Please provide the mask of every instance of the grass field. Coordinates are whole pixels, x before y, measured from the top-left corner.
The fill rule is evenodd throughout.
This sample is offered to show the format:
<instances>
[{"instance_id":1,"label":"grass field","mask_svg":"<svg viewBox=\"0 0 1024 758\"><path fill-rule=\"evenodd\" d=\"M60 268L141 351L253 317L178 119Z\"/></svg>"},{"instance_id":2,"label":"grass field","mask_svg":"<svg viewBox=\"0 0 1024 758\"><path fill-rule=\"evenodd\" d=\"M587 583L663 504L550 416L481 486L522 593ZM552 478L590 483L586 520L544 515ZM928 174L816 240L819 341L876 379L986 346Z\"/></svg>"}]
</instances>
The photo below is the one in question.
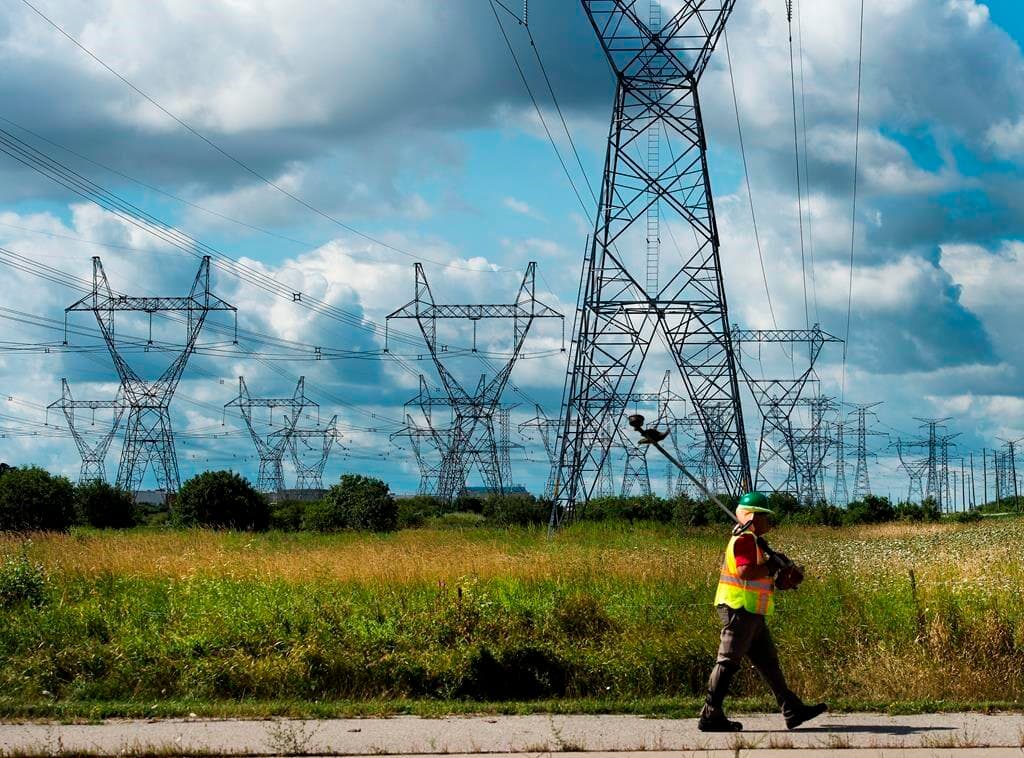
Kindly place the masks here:
<instances>
[{"instance_id":1,"label":"grass field","mask_svg":"<svg viewBox=\"0 0 1024 758\"><path fill-rule=\"evenodd\" d=\"M384 536L138 531L35 535L28 546L17 536L0 536L0 556L25 555L44 566L47 579L43 602L0 608L0 714L65 716L206 714L444 712L490 709L691 713L697 705L716 647L718 627L710 604L725 538L719 529L682 534L670 527L603 523L574 526L549 539L542 530L408 530ZM1019 708L1024 700L1024 572L1017 519L973 524L898 524L840 529L788 527L773 533L771 542L807 566L807 581L798 592L781 594L772 626L792 688L812 698L826 698L845 708L979 708L991 703ZM749 706L768 707L767 691L749 670L735 688Z\"/></svg>"}]
</instances>

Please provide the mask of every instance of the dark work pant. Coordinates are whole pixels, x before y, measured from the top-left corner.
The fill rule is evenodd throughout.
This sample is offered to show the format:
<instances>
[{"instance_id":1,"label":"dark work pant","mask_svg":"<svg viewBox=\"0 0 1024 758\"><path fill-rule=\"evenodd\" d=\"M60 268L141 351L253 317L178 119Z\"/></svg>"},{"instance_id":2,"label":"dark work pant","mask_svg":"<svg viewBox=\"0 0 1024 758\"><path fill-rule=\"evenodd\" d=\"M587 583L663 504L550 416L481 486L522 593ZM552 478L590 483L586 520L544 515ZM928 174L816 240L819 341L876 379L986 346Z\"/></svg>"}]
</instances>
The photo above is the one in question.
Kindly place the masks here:
<instances>
[{"instance_id":1,"label":"dark work pant","mask_svg":"<svg viewBox=\"0 0 1024 758\"><path fill-rule=\"evenodd\" d=\"M734 609L720 604L717 608L723 627L717 659L717 663L737 670L744 656L748 657L763 679L767 682L784 714L788 715L801 701L789 690L779 664L776 648L763 615L751 613L743 609ZM712 673L713 680L717 672Z\"/></svg>"}]
</instances>

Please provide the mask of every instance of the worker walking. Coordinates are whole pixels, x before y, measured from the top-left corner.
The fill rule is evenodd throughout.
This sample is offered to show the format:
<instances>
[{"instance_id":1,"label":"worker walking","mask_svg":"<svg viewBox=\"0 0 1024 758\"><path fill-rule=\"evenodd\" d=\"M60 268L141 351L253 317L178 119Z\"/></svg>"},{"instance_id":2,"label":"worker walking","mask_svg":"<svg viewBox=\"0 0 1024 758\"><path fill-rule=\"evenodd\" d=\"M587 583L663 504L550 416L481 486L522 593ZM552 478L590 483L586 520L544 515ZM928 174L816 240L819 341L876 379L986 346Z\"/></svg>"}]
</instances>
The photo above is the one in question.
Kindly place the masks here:
<instances>
[{"instance_id":1,"label":"worker walking","mask_svg":"<svg viewBox=\"0 0 1024 758\"><path fill-rule=\"evenodd\" d=\"M775 646L766 623L766 617L774 612L774 590L795 588L802 579L802 573L784 555L767 552L762 536L770 529L768 499L762 492L748 492L740 499L736 514L739 525L727 546L714 603L722 623L721 640L715 665L710 676L705 704L700 715L698 726L702 732L740 731L742 723L727 719L722 706L731 682L746 655L772 690L790 730L828 710L826 704L806 705L788 687L780 667Z\"/></svg>"}]
</instances>

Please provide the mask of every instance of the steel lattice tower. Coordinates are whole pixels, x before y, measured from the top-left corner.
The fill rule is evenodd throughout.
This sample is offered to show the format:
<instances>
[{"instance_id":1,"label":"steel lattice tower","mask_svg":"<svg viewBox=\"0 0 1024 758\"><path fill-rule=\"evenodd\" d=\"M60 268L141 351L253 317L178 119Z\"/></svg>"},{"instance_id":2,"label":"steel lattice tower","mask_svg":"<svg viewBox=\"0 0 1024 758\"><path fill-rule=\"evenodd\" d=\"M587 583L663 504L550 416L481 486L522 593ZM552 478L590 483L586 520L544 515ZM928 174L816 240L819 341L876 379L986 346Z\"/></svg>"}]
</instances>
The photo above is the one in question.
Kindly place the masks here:
<instances>
[{"instance_id":1,"label":"steel lattice tower","mask_svg":"<svg viewBox=\"0 0 1024 758\"><path fill-rule=\"evenodd\" d=\"M493 492L502 493L510 482L504 481L499 446L495 438L495 419L501 397L534 319L541 318L564 318L561 314L537 300L535 292L536 262L529 262L515 304L436 304L421 264L415 263L415 297L411 302L388 315L388 324L393 319L415 319L425 340L454 416L453 422L444 447L437 495L450 502L464 490L472 459L477 459L486 484ZM445 363L443 350L438 350L436 330L438 319L467 319L474 323L483 319L503 319L513 321L513 344L511 356L489 381L482 375L474 392L467 391Z\"/></svg>"},{"instance_id":2,"label":"steel lattice tower","mask_svg":"<svg viewBox=\"0 0 1024 758\"><path fill-rule=\"evenodd\" d=\"M497 444L500 476L501 480L506 486L510 486L512 482L511 474L510 441L510 413L509 408L498 408L498 440Z\"/></svg>"},{"instance_id":3,"label":"steel lattice tower","mask_svg":"<svg viewBox=\"0 0 1024 758\"><path fill-rule=\"evenodd\" d=\"M633 391L653 341L663 339L684 382L695 413L701 422L713 459L731 493L749 487L750 471L719 253L719 241L707 169L706 144L697 89L735 0L685 0L663 25L640 13L638 0L583 0L583 7L613 68L617 85L595 231L587 257L565 391L553 525L574 514L575 507L593 496L611 443L607 430L621 427L622 398ZM663 218L690 228L682 234L681 263L667 267L662 260L659 278L653 276L655 238L650 220ZM715 423L709 409L716 404L728 410Z\"/></svg>"},{"instance_id":4,"label":"steel lattice tower","mask_svg":"<svg viewBox=\"0 0 1024 758\"><path fill-rule=\"evenodd\" d=\"M441 429L435 421L433 409L437 407L444 407L451 411L447 398L432 395L425 375L419 374L419 394L405 404L407 423L407 428L392 435L392 439L404 436L409 438L420 469L420 478L419 494L437 495L440 477L441 465L444 457L451 426ZM420 426L409 412L412 407L418 408L421 415L425 422L425 427ZM428 458L425 442L434 450Z\"/></svg>"},{"instance_id":5,"label":"steel lattice tower","mask_svg":"<svg viewBox=\"0 0 1024 758\"><path fill-rule=\"evenodd\" d=\"M211 311L229 311L236 314L238 309L210 293L210 257L204 255L188 296L178 297L137 297L114 293L111 289L99 257L93 257L93 291L67 308L65 313L85 311L94 313L118 373L129 410L124 444L116 484L134 495L140 490L147 467L152 464L160 488L168 492L176 492L181 485L169 410L170 403L207 317ZM153 313L186 313L186 339L178 355L155 381L145 380L131 367L119 349L114 326L114 312L140 312L148 314L151 322Z\"/></svg>"},{"instance_id":6,"label":"steel lattice tower","mask_svg":"<svg viewBox=\"0 0 1024 758\"><path fill-rule=\"evenodd\" d=\"M552 497L554 486L554 480L555 466L557 461L555 444L557 432L560 422L556 419L549 419L539 405L535 405L536 416L519 424L519 433L524 433L528 430L536 430L545 452L549 465L549 473L546 480L544 490L544 497L548 498Z\"/></svg>"},{"instance_id":7,"label":"steel lattice tower","mask_svg":"<svg viewBox=\"0 0 1024 758\"><path fill-rule=\"evenodd\" d=\"M404 428L390 435L390 439L393 443L396 439L404 438L408 439L416 462L420 477L417 494L422 495L428 495L435 494L436 482L436 467L431 467L424 450L424 441L432 438L434 433L431 429L421 429L410 414L406 414L406 423Z\"/></svg>"},{"instance_id":8,"label":"steel lattice tower","mask_svg":"<svg viewBox=\"0 0 1024 758\"><path fill-rule=\"evenodd\" d=\"M807 407L809 415L809 426L801 428L790 428L790 445L794 451L796 486L795 491L801 502L810 505L825 501L825 461L833 441L830 431L830 422L828 418L838 407L833 398L819 396L800 400L799 404Z\"/></svg>"},{"instance_id":9,"label":"steel lattice tower","mask_svg":"<svg viewBox=\"0 0 1024 758\"><path fill-rule=\"evenodd\" d=\"M861 500L871 493L868 465L867 438L870 435L886 436L881 433L868 432L867 425L867 417L874 414L871 409L881 404L881 401L869 404L856 405L851 413L856 415L856 461L854 495L854 500Z\"/></svg>"},{"instance_id":10,"label":"steel lattice tower","mask_svg":"<svg viewBox=\"0 0 1024 758\"><path fill-rule=\"evenodd\" d=\"M759 345L789 345L791 354L795 356L797 344L806 344L808 352L806 370L790 379L757 379L745 365L741 348L737 354L737 364L762 416L754 487L759 490L796 492L797 472L796 450L793 445L792 416L814 371L816 362L825 344L842 342L842 340L822 330L817 323L810 329L749 330L733 326L730 339L734 345L740 346L745 343Z\"/></svg>"},{"instance_id":11,"label":"steel lattice tower","mask_svg":"<svg viewBox=\"0 0 1024 758\"><path fill-rule=\"evenodd\" d=\"M922 428L927 427L927 447L925 497L933 499L942 509L948 502L949 496L948 444L959 434L943 435L938 432L950 418L932 419L919 418L915 417L921 424Z\"/></svg>"},{"instance_id":12,"label":"steel lattice tower","mask_svg":"<svg viewBox=\"0 0 1024 758\"><path fill-rule=\"evenodd\" d=\"M700 422L696 417L689 415L684 415L668 422L673 453L704 485L708 486L703 450L707 447ZM687 494L691 494L691 484L687 478L681 475L677 475L674 465L670 464L668 481L669 485L667 489L669 497L677 497ZM687 446L692 453L684 456L679 437L681 432L685 432L690 442ZM699 429L700 444L692 444L697 442L692 433L693 429ZM695 497L702 497L699 491Z\"/></svg>"},{"instance_id":13,"label":"steel lattice tower","mask_svg":"<svg viewBox=\"0 0 1024 758\"><path fill-rule=\"evenodd\" d=\"M849 505L849 495L845 471L845 444L846 424L838 421L835 425L834 441L836 466L834 476L833 496L832 501L834 505L842 504Z\"/></svg>"},{"instance_id":14,"label":"steel lattice tower","mask_svg":"<svg viewBox=\"0 0 1024 758\"><path fill-rule=\"evenodd\" d=\"M611 453L617 434L604 430L599 438L599 444L608 451L598 473L593 494L598 497L611 497L615 495L615 481L611 463ZM553 488L553 493L557 487L558 468L555 472L555 480L556 484ZM553 504L553 508L558 508L558 502Z\"/></svg>"},{"instance_id":15,"label":"steel lattice tower","mask_svg":"<svg viewBox=\"0 0 1024 758\"><path fill-rule=\"evenodd\" d=\"M927 449L926 480L925 497L931 498L941 506L944 492L940 480L939 441L938 426L950 418L936 419L915 418L928 428Z\"/></svg>"},{"instance_id":16,"label":"steel lattice tower","mask_svg":"<svg viewBox=\"0 0 1024 758\"><path fill-rule=\"evenodd\" d=\"M993 470L995 494L995 502L999 504L1006 495L1007 489L1007 468L1005 458L1005 454L1000 453L997 449L993 449Z\"/></svg>"},{"instance_id":17,"label":"steel lattice tower","mask_svg":"<svg viewBox=\"0 0 1024 758\"><path fill-rule=\"evenodd\" d=\"M905 453L905 449L926 446L927 442L923 443L919 441L906 442L899 437L896 442L897 452L901 464L908 476L908 502L914 502L915 494L919 503L923 503L925 499L923 481L929 462L928 458L921 460L912 460Z\"/></svg>"},{"instance_id":18,"label":"steel lattice tower","mask_svg":"<svg viewBox=\"0 0 1024 758\"><path fill-rule=\"evenodd\" d=\"M619 429L619 440L626 453L625 467L620 492L620 497L630 497L633 493L634 487L639 486L641 496L650 497L652 493L649 471L646 455L647 446L641 447L632 442L623 432Z\"/></svg>"},{"instance_id":19,"label":"steel lattice tower","mask_svg":"<svg viewBox=\"0 0 1024 758\"><path fill-rule=\"evenodd\" d=\"M62 397L47 406L47 410L59 408L63 413L82 460L79 482L106 481L106 476L104 460L120 423L125 407L120 387L114 400L74 400L66 378L62 378ZM97 435L95 441L91 442L86 439L86 435L76 423L76 410L92 410L90 425L95 425L95 410L113 410L113 415L109 427Z\"/></svg>"},{"instance_id":20,"label":"steel lattice tower","mask_svg":"<svg viewBox=\"0 0 1024 758\"><path fill-rule=\"evenodd\" d=\"M295 490L306 493L323 491L323 473L329 458L330 452L341 436L337 429L337 415L334 415L325 425L314 428L296 428L296 423L290 420L286 421L285 428L277 430L270 435L270 439L285 438L297 475Z\"/></svg>"},{"instance_id":21,"label":"steel lattice tower","mask_svg":"<svg viewBox=\"0 0 1024 758\"><path fill-rule=\"evenodd\" d=\"M649 497L652 493L647 455L650 446L636 444L620 426L617 430L618 443L625 450L626 458L620 496L627 497L632 494L634 487L638 486L642 495ZM670 403L685 399L671 391L671 370L667 370L664 375L660 386L657 392L632 392L625 398L626 404L656 404L657 414L655 425L659 427L670 419ZM605 467L610 465L610 460L606 459Z\"/></svg>"},{"instance_id":22,"label":"steel lattice tower","mask_svg":"<svg viewBox=\"0 0 1024 758\"><path fill-rule=\"evenodd\" d=\"M257 483L257 490L266 493L280 493L285 489L282 460L289 441L289 436L294 429L304 409L311 407L320 407L316 403L305 398L304 391L304 377L299 378L295 392L291 398L251 398L243 376L239 376L239 396L225 404L225 408L238 406L259 456L259 467ZM273 409L278 408L288 409L291 413L285 415L285 424L278 435L265 435L257 428L253 418L252 408L268 408L273 414Z\"/></svg>"},{"instance_id":23,"label":"steel lattice tower","mask_svg":"<svg viewBox=\"0 0 1024 758\"><path fill-rule=\"evenodd\" d=\"M1009 497L1011 493L1014 498L1014 509L1020 511L1019 488L1016 469L1016 453L1017 445L1023 438L1012 440L1000 439L1006 447L1006 452L1000 455L1002 465L997 467L997 499ZM998 455L996 450L993 455Z\"/></svg>"}]
</instances>

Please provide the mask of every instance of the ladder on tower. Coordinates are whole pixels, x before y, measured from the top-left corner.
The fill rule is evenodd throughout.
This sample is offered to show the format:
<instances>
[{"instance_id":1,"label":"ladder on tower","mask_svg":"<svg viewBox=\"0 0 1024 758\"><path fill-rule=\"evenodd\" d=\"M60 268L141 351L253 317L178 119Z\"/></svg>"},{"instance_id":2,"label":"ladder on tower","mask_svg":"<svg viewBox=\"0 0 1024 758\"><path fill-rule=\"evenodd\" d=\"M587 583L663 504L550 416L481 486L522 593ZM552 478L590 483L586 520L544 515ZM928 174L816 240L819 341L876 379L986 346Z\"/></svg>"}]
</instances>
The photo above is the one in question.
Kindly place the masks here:
<instances>
[{"instance_id":1,"label":"ladder on tower","mask_svg":"<svg viewBox=\"0 0 1024 758\"><path fill-rule=\"evenodd\" d=\"M660 241L660 211L657 185L653 182L648 190L648 207L646 213L646 291L649 297L656 297L659 290ZM652 177L657 177L660 172L660 120L656 115L652 115L647 130L647 173ZM656 34L662 29L661 6L659 0L650 0L649 17L649 29ZM656 50L652 48L652 52L647 54L646 66L653 74L658 65Z\"/></svg>"}]
</instances>

